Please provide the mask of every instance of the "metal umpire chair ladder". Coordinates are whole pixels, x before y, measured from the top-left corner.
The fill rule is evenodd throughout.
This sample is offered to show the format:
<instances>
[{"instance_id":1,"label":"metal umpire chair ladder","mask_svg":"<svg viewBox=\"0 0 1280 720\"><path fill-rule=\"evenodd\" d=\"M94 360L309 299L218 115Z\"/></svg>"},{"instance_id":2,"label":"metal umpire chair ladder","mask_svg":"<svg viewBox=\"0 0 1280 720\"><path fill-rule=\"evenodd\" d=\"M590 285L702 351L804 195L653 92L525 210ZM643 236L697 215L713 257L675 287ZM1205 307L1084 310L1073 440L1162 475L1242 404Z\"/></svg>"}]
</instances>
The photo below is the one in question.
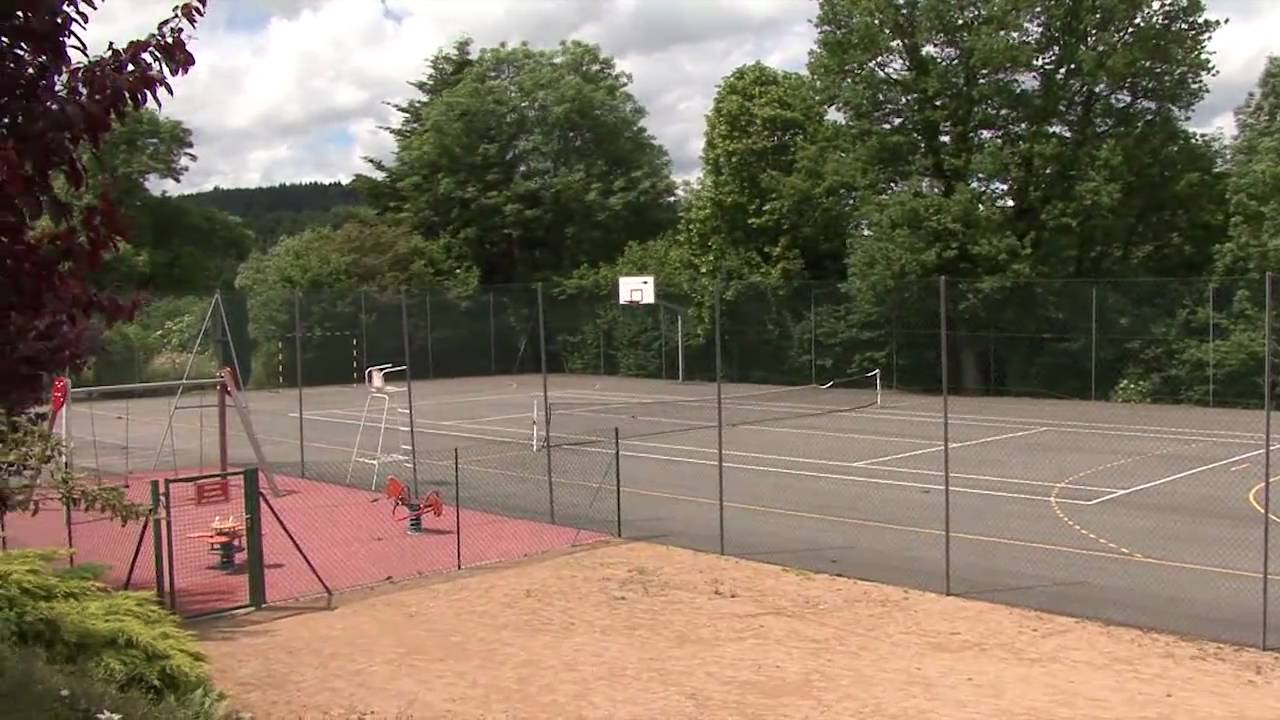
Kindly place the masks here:
<instances>
[{"instance_id":1,"label":"metal umpire chair ladder","mask_svg":"<svg viewBox=\"0 0 1280 720\"><path fill-rule=\"evenodd\" d=\"M356 463L365 463L373 466L370 490L376 488L379 475L379 465L383 462L396 462L405 463L410 458L402 453L410 448L401 440L398 444L400 452L383 455L383 448L387 419L394 393L405 392L405 388L388 384L386 376L392 373L405 371L406 365L394 366L389 363L367 368L365 374L368 394L360 422L347 475L347 483L350 484ZM374 410L378 423L378 435L377 448L373 455L361 455L360 450L363 433L369 421L370 408L379 399L382 403L381 415Z\"/></svg>"}]
</instances>

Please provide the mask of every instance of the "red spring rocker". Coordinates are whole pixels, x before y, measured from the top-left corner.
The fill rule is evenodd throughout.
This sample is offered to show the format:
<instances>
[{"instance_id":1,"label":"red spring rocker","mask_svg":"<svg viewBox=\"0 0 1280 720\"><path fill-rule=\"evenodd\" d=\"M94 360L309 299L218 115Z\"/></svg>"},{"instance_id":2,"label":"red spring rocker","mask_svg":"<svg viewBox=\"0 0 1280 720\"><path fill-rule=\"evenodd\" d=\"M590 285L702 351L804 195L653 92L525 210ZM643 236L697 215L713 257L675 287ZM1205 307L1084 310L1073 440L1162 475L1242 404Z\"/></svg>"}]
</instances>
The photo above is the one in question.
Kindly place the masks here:
<instances>
[{"instance_id":1,"label":"red spring rocker","mask_svg":"<svg viewBox=\"0 0 1280 720\"><path fill-rule=\"evenodd\" d=\"M431 491L425 498L416 499L411 496L409 489L403 482L393 475L389 475L384 492L385 496L392 501L392 513L393 519L407 521L407 534L421 534L423 530L422 519L427 513L439 518L443 512L443 503L438 491ZM405 508L405 514L400 514L399 508Z\"/></svg>"}]
</instances>

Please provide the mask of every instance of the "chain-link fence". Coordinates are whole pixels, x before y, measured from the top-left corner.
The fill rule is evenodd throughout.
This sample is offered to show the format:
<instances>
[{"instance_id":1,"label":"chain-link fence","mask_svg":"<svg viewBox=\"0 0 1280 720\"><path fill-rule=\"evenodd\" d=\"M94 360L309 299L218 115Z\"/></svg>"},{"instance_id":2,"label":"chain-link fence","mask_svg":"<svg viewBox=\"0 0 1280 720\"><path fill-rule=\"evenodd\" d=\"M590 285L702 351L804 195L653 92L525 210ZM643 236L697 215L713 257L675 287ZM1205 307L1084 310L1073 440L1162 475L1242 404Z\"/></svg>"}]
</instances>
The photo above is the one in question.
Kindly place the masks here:
<instances>
[{"instance_id":1,"label":"chain-link fence","mask_svg":"<svg viewBox=\"0 0 1280 720\"><path fill-rule=\"evenodd\" d=\"M265 521L268 600L343 588L451 569L608 535L645 539L797 567L1246 644L1272 646L1280 640L1271 485L1274 301L1265 278L1160 280L926 279L890 284L860 278L842 285L777 286L734 277L678 293L659 286L654 304L623 305L612 288L569 283L483 287L471 292L281 291L202 298L153 298L135 322L114 329L76 387L204 378L229 365L240 377L248 424L233 401L220 421L208 388L186 398L203 409L172 409L171 395L102 397L69 413L78 467L112 479L146 470L255 465L280 482ZM425 517L426 538L410 535L383 495L389 476L401 479L414 499L437 492L444 514ZM10 547L21 537L57 544L80 526L52 512L39 520L11 513L3 519ZM110 562L125 565L137 536L125 527ZM223 451L209 425L225 427ZM40 532L13 529L38 521Z\"/></svg>"}]
</instances>

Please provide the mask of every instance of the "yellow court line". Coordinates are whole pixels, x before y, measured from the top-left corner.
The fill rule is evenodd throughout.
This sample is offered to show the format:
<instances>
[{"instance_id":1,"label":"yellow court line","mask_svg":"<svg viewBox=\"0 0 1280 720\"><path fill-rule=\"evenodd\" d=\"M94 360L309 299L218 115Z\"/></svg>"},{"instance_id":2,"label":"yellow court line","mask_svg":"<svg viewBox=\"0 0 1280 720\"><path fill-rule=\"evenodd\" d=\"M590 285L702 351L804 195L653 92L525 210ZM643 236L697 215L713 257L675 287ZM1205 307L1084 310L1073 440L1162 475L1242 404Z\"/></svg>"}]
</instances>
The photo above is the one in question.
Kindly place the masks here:
<instances>
[{"instance_id":1,"label":"yellow court line","mask_svg":"<svg viewBox=\"0 0 1280 720\"><path fill-rule=\"evenodd\" d=\"M1265 513L1266 511L1262 504L1257 501L1257 492L1262 489L1266 482L1262 482L1253 487L1248 494L1248 500L1259 513ZM1280 517L1273 513L1269 515L1270 519L1276 522L1280 522ZM1269 483L1274 483L1280 479L1280 474L1270 479Z\"/></svg>"}]
</instances>

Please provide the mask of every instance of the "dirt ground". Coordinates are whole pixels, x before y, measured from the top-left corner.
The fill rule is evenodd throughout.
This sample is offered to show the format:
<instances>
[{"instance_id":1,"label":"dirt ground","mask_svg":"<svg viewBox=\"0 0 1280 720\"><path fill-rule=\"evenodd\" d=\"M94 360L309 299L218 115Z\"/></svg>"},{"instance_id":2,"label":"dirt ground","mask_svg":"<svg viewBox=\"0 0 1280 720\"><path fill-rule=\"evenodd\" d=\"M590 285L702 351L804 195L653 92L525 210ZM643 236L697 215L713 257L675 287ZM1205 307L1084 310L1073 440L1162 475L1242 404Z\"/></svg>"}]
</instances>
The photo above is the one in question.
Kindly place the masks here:
<instances>
[{"instance_id":1,"label":"dirt ground","mask_svg":"<svg viewBox=\"0 0 1280 720\"><path fill-rule=\"evenodd\" d=\"M611 542L348 598L325 610L275 609L195 625L213 662L216 680L255 718L913 718L1268 718L1280 717L1280 655L1195 641L979 602L818 575L662 546Z\"/></svg>"}]
</instances>

